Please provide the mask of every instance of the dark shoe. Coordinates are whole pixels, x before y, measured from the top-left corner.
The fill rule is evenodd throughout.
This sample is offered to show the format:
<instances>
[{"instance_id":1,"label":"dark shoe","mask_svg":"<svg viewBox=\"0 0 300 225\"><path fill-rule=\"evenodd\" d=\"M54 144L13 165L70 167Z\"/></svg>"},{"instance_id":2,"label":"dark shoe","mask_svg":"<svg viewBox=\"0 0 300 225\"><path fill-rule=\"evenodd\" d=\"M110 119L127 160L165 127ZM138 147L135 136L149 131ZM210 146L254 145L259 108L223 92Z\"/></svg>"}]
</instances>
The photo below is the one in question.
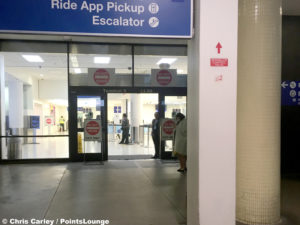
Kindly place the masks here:
<instances>
[{"instance_id":1,"label":"dark shoe","mask_svg":"<svg viewBox=\"0 0 300 225\"><path fill-rule=\"evenodd\" d=\"M125 144L122 142L118 143L121 144Z\"/></svg>"},{"instance_id":2,"label":"dark shoe","mask_svg":"<svg viewBox=\"0 0 300 225\"><path fill-rule=\"evenodd\" d=\"M184 170L187 171L187 170L186 166Z\"/></svg>"},{"instance_id":3,"label":"dark shoe","mask_svg":"<svg viewBox=\"0 0 300 225\"><path fill-rule=\"evenodd\" d=\"M176 171L183 173L186 171L183 169L179 169Z\"/></svg>"}]
</instances>

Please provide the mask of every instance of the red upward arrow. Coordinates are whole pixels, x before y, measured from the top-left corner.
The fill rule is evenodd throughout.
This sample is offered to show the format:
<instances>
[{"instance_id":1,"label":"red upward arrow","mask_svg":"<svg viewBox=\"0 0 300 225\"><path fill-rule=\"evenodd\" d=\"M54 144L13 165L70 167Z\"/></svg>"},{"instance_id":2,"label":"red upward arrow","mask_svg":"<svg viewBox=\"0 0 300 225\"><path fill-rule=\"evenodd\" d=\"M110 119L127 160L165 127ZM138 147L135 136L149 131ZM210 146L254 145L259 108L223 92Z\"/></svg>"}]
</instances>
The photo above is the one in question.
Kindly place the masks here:
<instances>
[{"instance_id":1,"label":"red upward arrow","mask_svg":"<svg viewBox=\"0 0 300 225\"><path fill-rule=\"evenodd\" d=\"M216 47L218 50L218 55L219 53L220 55L222 46L219 41Z\"/></svg>"}]
</instances>

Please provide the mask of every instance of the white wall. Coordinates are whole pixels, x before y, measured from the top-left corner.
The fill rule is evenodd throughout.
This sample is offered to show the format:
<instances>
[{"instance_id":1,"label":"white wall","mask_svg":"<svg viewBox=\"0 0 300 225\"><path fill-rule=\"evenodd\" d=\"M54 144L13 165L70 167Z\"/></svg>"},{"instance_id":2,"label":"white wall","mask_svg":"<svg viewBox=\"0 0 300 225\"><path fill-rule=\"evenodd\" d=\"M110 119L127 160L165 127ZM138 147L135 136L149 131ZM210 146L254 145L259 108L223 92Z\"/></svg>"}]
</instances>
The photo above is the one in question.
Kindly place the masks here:
<instances>
[{"instance_id":1,"label":"white wall","mask_svg":"<svg viewBox=\"0 0 300 225\"><path fill-rule=\"evenodd\" d=\"M238 13L238 0L201 0L195 2L195 37L189 42L188 61L189 65L188 88L188 172L188 225L235 225L235 171L236 163L235 159L236 155L236 90L237 68L237 35ZM225 68L215 68L210 66L210 58L228 58L229 62L229 66ZM218 54L216 46L219 41L223 45L222 54ZM218 82L216 78L222 74L222 80Z\"/></svg>"},{"instance_id":2,"label":"white wall","mask_svg":"<svg viewBox=\"0 0 300 225\"><path fill-rule=\"evenodd\" d=\"M61 80L39 80L39 98L42 99L62 99L67 100L68 98L68 86L67 81Z\"/></svg>"}]
</instances>

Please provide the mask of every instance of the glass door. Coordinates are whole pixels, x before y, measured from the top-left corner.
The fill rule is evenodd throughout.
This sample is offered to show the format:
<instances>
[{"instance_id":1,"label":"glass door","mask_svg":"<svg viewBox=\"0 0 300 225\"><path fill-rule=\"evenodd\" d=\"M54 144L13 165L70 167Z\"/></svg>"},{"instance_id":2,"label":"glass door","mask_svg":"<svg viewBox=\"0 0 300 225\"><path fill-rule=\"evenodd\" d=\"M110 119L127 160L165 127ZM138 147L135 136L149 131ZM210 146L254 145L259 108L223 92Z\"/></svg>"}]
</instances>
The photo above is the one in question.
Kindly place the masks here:
<instances>
[{"instance_id":1,"label":"glass door","mask_svg":"<svg viewBox=\"0 0 300 225\"><path fill-rule=\"evenodd\" d=\"M74 161L80 161L84 160L91 161L101 161L107 159L106 142L106 133L105 129L106 125L105 108L105 100L104 96L97 95L74 95L72 98L72 106L70 106L70 110L72 121L70 119L70 131L71 129L70 136L72 136L70 142L71 150L71 159ZM102 136L100 141L85 141L84 125L86 119L101 120L101 128Z\"/></svg>"},{"instance_id":2,"label":"glass door","mask_svg":"<svg viewBox=\"0 0 300 225\"><path fill-rule=\"evenodd\" d=\"M164 109L164 118L171 118L175 119L175 117L177 113L181 113L185 115L186 117L186 96L164 96L164 105L163 103ZM172 157L173 145L173 141L171 140L167 140L169 141L162 141L161 146L161 156L163 159L167 159Z\"/></svg>"}]
</instances>

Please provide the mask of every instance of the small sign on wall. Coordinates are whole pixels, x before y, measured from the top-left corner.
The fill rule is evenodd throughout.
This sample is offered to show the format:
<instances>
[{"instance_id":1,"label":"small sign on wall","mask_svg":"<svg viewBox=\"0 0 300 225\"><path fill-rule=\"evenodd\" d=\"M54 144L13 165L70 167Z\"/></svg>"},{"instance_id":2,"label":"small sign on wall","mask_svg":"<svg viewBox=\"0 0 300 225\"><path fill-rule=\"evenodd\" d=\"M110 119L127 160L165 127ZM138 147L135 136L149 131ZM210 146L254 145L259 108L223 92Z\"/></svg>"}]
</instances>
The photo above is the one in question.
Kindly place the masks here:
<instances>
[{"instance_id":1,"label":"small sign on wall","mask_svg":"<svg viewBox=\"0 0 300 225\"><path fill-rule=\"evenodd\" d=\"M101 120L90 119L86 119L84 122L84 141L101 141L102 133Z\"/></svg>"},{"instance_id":2,"label":"small sign on wall","mask_svg":"<svg viewBox=\"0 0 300 225\"><path fill-rule=\"evenodd\" d=\"M114 113L121 113L121 106L114 106Z\"/></svg>"},{"instance_id":3,"label":"small sign on wall","mask_svg":"<svg viewBox=\"0 0 300 225\"><path fill-rule=\"evenodd\" d=\"M50 126L54 125L54 120L53 116L45 116L44 121L44 125L46 126Z\"/></svg>"},{"instance_id":4,"label":"small sign on wall","mask_svg":"<svg viewBox=\"0 0 300 225\"><path fill-rule=\"evenodd\" d=\"M151 72L151 80L152 86L167 87L172 87L176 86L176 80L177 70L175 69L152 69Z\"/></svg>"},{"instance_id":5,"label":"small sign on wall","mask_svg":"<svg viewBox=\"0 0 300 225\"><path fill-rule=\"evenodd\" d=\"M174 132L176 127L176 123L174 119L170 119L166 118L167 119L162 119L161 122L161 140L173 140Z\"/></svg>"},{"instance_id":6,"label":"small sign on wall","mask_svg":"<svg viewBox=\"0 0 300 225\"><path fill-rule=\"evenodd\" d=\"M40 116L30 116L30 128L36 129L40 129Z\"/></svg>"},{"instance_id":7,"label":"small sign on wall","mask_svg":"<svg viewBox=\"0 0 300 225\"><path fill-rule=\"evenodd\" d=\"M300 104L300 81L283 81L281 84L281 105L284 106L299 106Z\"/></svg>"},{"instance_id":8,"label":"small sign on wall","mask_svg":"<svg viewBox=\"0 0 300 225\"><path fill-rule=\"evenodd\" d=\"M115 82L115 69L113 68L89 68L88 70L88 74L89 86L114 86Z\"/></svg>"}]
</instances>

